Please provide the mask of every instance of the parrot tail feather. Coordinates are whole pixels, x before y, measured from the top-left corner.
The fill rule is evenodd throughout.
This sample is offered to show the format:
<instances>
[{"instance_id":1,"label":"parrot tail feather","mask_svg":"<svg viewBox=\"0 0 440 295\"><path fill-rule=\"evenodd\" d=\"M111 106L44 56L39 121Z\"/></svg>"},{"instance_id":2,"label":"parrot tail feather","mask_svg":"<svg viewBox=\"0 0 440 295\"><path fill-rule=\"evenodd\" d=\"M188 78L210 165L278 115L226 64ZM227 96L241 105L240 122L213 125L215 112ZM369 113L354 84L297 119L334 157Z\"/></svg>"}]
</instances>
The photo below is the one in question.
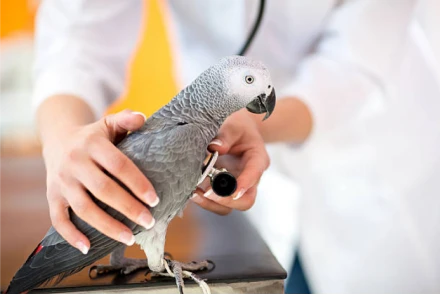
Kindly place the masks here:
<instances>
[{"instance_id":1,"label":"parrot tail feather","mask_svg":"<svg viewBox=\"0 0 440 295\"><path fill-rule=\"evenodd\" d=\"M54 285L59 283L65 278L80 271L97 260L105 256L115 249L120 243L106 237L101 239L106 243L105 247L99 247L91 248L86 256L79 251L65 242L47 246L38 245L12 279L5 293L20 293L27 292L35 288L46 285L54 281Z\"/></svg>"},{"instance_id":2,"label":"parrot tail feather","mask_svg":"<svg viewBox=\"0 0 440 295\"><path fill-rule=\"evenodd\" d=\"M37 287L44 287L50 284L54 286L58 284L64 279L69 276L82 270L85 266L84 267L80 267L67 271L64 272L54 276L43 280L33 284L32 286L24 286L21 282L15 281L15 276L13 279L5 292L7 294L13 294L26 293Z\"/></svg>"}]
</instances>

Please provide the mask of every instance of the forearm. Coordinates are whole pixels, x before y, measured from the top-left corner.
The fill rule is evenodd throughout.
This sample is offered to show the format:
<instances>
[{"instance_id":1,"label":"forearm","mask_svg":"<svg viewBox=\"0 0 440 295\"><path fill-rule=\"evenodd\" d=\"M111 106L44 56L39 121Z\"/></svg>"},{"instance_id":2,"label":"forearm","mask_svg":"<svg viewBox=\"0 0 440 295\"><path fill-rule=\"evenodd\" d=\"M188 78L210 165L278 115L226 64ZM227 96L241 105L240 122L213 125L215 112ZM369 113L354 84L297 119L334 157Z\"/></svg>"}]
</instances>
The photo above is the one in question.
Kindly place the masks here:
<instances>
[{"instance_id":1,"label":"forearm","mask_svg":"<svg viewBox=\"0 0 440 295\"><path fill-rule=\"evenodd\" d=\"M81 99L77 97L69 95L56 95L47 99L38 107L36 116L38 128L40 134L40 138L43 145L48 141L64 136L69 128L70 128L87 124L92 123L95 119L93 112L89 105Z\"/></svg>"},{"instance_id":2,"label":"forearm","mask_svg":"<svg viewBox=\"0 0 440 295\"><path fill-rule=\"evenodd\" d=\"M306 140L312 130L313 122L311 114L308 108L300 99L293 97L288 97L278 101L274 111L270 118L263 122L259 116L256 121L261 134L265 142L269 143L272 142L288 142L301 143Z\"/></svg>"}]
</instances>

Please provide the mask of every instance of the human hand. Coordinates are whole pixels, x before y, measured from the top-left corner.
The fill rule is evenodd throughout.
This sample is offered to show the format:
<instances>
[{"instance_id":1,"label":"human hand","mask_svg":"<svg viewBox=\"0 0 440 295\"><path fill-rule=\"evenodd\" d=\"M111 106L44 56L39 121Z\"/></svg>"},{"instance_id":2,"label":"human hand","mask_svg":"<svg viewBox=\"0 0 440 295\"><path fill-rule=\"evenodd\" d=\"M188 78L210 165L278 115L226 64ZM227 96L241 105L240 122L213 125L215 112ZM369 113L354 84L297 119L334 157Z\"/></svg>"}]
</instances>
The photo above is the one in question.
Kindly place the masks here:
<instances>
[{"instance_id":1,"label":"human hand","mask_svg":"<svg viewBox=\"0 0 440 295\"><path fill-rule=\"evenodd\" d=\"M221 215L229 214L234 209L243 211L250 209L254 204L257 192L257 185L263 173L268 167L270 163L269 157L265 147L263 139L259 131L255 115L249 114L246 110L242 110L231 115L224 123L220 129L218 135L208 147L211 152L218 151L220 155L216 163L217 167L225 168L230 172L237 177L237 191L230 197L221 197L213 193L209 185L202 186L197 189L191 200L206 209Z\"/></svg>"},{"instance_id":2,"label":"human hand","mask_svg":"<svg viewBox=\"0 0 440 295\"><path fill-rule=\"evenodd\" d=\"M121 152L114 144L121 140L128 132L139 128L146 122L143 114L126 110L116 114L107 116L94 123L87 125L71 127L63 133L63 137L44 142L43 152L47 173L47 196L52 224L60 235L70 244L86 254L90 247L90 242L85 235L80 232L69 219L69 207L83 220L104 234L127 245L132 245L135 241L131 230L126 226L109 215L95 204L86 191L88 191L101 201L120 212L136 223L148 229L152 227L155 221L147 208L142 202L152 207L156 206L159 201L152 185L130 159ZM105 173L104 169L123 183L137 198L135 198Z\"/></svg>"}]
</instances>

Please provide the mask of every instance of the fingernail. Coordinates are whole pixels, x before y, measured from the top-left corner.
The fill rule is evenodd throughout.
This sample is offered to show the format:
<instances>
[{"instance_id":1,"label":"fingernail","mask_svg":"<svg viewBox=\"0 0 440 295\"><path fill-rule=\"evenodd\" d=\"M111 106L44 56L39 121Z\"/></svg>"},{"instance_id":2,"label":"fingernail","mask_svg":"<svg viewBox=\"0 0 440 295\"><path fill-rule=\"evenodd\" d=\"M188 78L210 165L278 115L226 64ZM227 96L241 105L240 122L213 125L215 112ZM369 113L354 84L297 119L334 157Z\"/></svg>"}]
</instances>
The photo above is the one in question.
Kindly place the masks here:
<instances>
[{"instance_id":1,"label":"fingernail","mask_svg":"<svg viewBox=\"0 0 440 295\"><path fill-rule=\"evenodd\" d=\"M190 199L192 199L190 200L197 204L200 204L202 200L197 193L194 193Z\"/></svg>"},{"instance_id":2,"label":"fingernail","mask_svg":"<svg viewBox=\"0 0 440 295\"><path fill-rule=\"evenodd\" d=\"M218 139L215 139L208 144L210 145L215 145L222 146L223 142L222 141Z\"/></svg>"},{"instance_id":3,"label":"fingernail","mask_svg":"<svg viewBox=\"0 0 440 295\"><path fill-rule=\"evenodd\" d=\"M241 198L246 192L246 191L245 189L241 189L238 193L233 199L233 200L237 200Z\"/></svg>"},{"instance_id":4,"label":"fingernail","mask_svg":"<svg viewBox=\"0 0 440 295\"><path fill-rule=\"evenodd\" d=\"M131 246L135 243L135 239L134 235L130 232L125 231L121 233L119 237L121 242L129 246Z\"/></svg>"},{"instance_id":5,"label":"fingernail","mask_svg":"<svg viewBox=\"0 0 440 295\"><path fill-rule=\"evenodd\" d=\"M159 203L160 201L158 197L156 197L156 198L150 205L150 207L156 207Z\"/></svg>"},{"instance_id":6,"label":"fingernail","mask_svg":"<svg viewBox=\"0 0 440 295\"><path fill-rule=\"evenodd\" d=\"M132 112L132 114L141 115L144 119L145 122L147 119L146 115L140 112Z\"/></svg>"},{"instance_id":7,"label":"fingernail","mask_svg":"<svg viewBox=\"0 0 440 295\"><path fill-rule=\"evenodd\" d=\"M85 255L88 253L89 249L83 242L80 241L76 243L77 248Z\"/></svg>"},{"instance_id":8,"label":"fingernail","mask_svg":"<svg viewBox=\"0 0 440 295\"><path fill-rule=\"evenodd\" d=\"M203 196L206 197L207 197L213 193L213 191L214 190L210 189L206 192L205 192Z\"/></svg>"},{"instance_id":9,"label":"fingernail","mask_svg":"<svg viewBox=\"0 0 440 295\"><path fill-rule=\"evenodd\" d=\"M144 199L146 203L148 203L150 207L154 207L157 206L160 200L159 199L155 193L151 191L149 191L144 195Z\"/></svg>"},{"instance_id":10,"label":"fingernail","mask_svg":"<svg viewBox=\"0 0 440 295\"><path fill-rule=\"evenodd\" d=\"M189 198L192 199L193 199L197 197L199 195L197 193L193 193L193 195Z\"/></svg>"},{"instance_id":11,"label":"fingernail","mask_svg":"<svg viewBox=\"0 0 440 295\"><path fill-rule=\"evenodd\" d=\"M150 229L154 226L155 222L155 220L151 215L150 213L144 212L139 216L138 220L138 224L142 225L145 229Z\"/></svg>"}]
</instances>

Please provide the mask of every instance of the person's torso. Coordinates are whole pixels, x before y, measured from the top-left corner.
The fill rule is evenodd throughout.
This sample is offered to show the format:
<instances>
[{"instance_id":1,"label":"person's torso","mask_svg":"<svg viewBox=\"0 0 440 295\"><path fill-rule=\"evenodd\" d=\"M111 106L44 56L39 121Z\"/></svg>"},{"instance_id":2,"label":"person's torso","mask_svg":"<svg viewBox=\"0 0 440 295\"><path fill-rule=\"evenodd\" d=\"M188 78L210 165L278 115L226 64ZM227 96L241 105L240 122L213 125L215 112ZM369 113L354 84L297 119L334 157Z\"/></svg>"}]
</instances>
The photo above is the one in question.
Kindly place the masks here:
<instances>
[{"instance_id":1,"label":"person's torso","mask_svg":"<svg viewBox=\"0 0 440 295\"><path fill-rule=\"evenodd\" d=\"M293 179L299 180L304 192L301 220L302 227L301 240L304 265L316 292L377 292L436 290L440 281L440 259L436 250L440 247L439 223L440 200L438 193L440 158L440 115L439 84L431 74L414 44L409 44L405 53L407 57L386 83L387 97L379 96L377 100L369 98L369 103L355 124L349 124L331 133L317 135L303 147L304 152L297 154L290 149L283 158L284 171ZM200 73L223 56L236 54L243 45L257 17L258 1L214 0L208 1L196 0L172 1L168 2L169 21L177 76L181 86L188 84ZM291 0L268 1L262 24L247 55L261 60L269 67L279 97L286 93L282 90L295 80L295 74L301 62L311 51L320 38L327 19L339 1L327 0L313 1Z\"/></svg>"},{"instance_id":2,"label":"person's torso","mask_svg":"<svg viewBox=\"0 0 440 295\"><path fill-rule=\"evenodd\" d=\"M237 1L233 0L212 0L208 1L192 0L184 1L168 1L168 16L167 20L173 46L174 58L178 80L182 86L189 84L197 75L224 56L237 54L244 44L256 20L260 1L256 0ZM327 18L338 1L334 0L321 0L317 2L309 2L298 0L278 0L276 1L266 1L262 22L253 42L248 50L247 55L264 62L271 71L272 78L280 95L284 86L293 81L295 72L302 59L309 54L320 35Z\"/></svg>"}]
</instances>

